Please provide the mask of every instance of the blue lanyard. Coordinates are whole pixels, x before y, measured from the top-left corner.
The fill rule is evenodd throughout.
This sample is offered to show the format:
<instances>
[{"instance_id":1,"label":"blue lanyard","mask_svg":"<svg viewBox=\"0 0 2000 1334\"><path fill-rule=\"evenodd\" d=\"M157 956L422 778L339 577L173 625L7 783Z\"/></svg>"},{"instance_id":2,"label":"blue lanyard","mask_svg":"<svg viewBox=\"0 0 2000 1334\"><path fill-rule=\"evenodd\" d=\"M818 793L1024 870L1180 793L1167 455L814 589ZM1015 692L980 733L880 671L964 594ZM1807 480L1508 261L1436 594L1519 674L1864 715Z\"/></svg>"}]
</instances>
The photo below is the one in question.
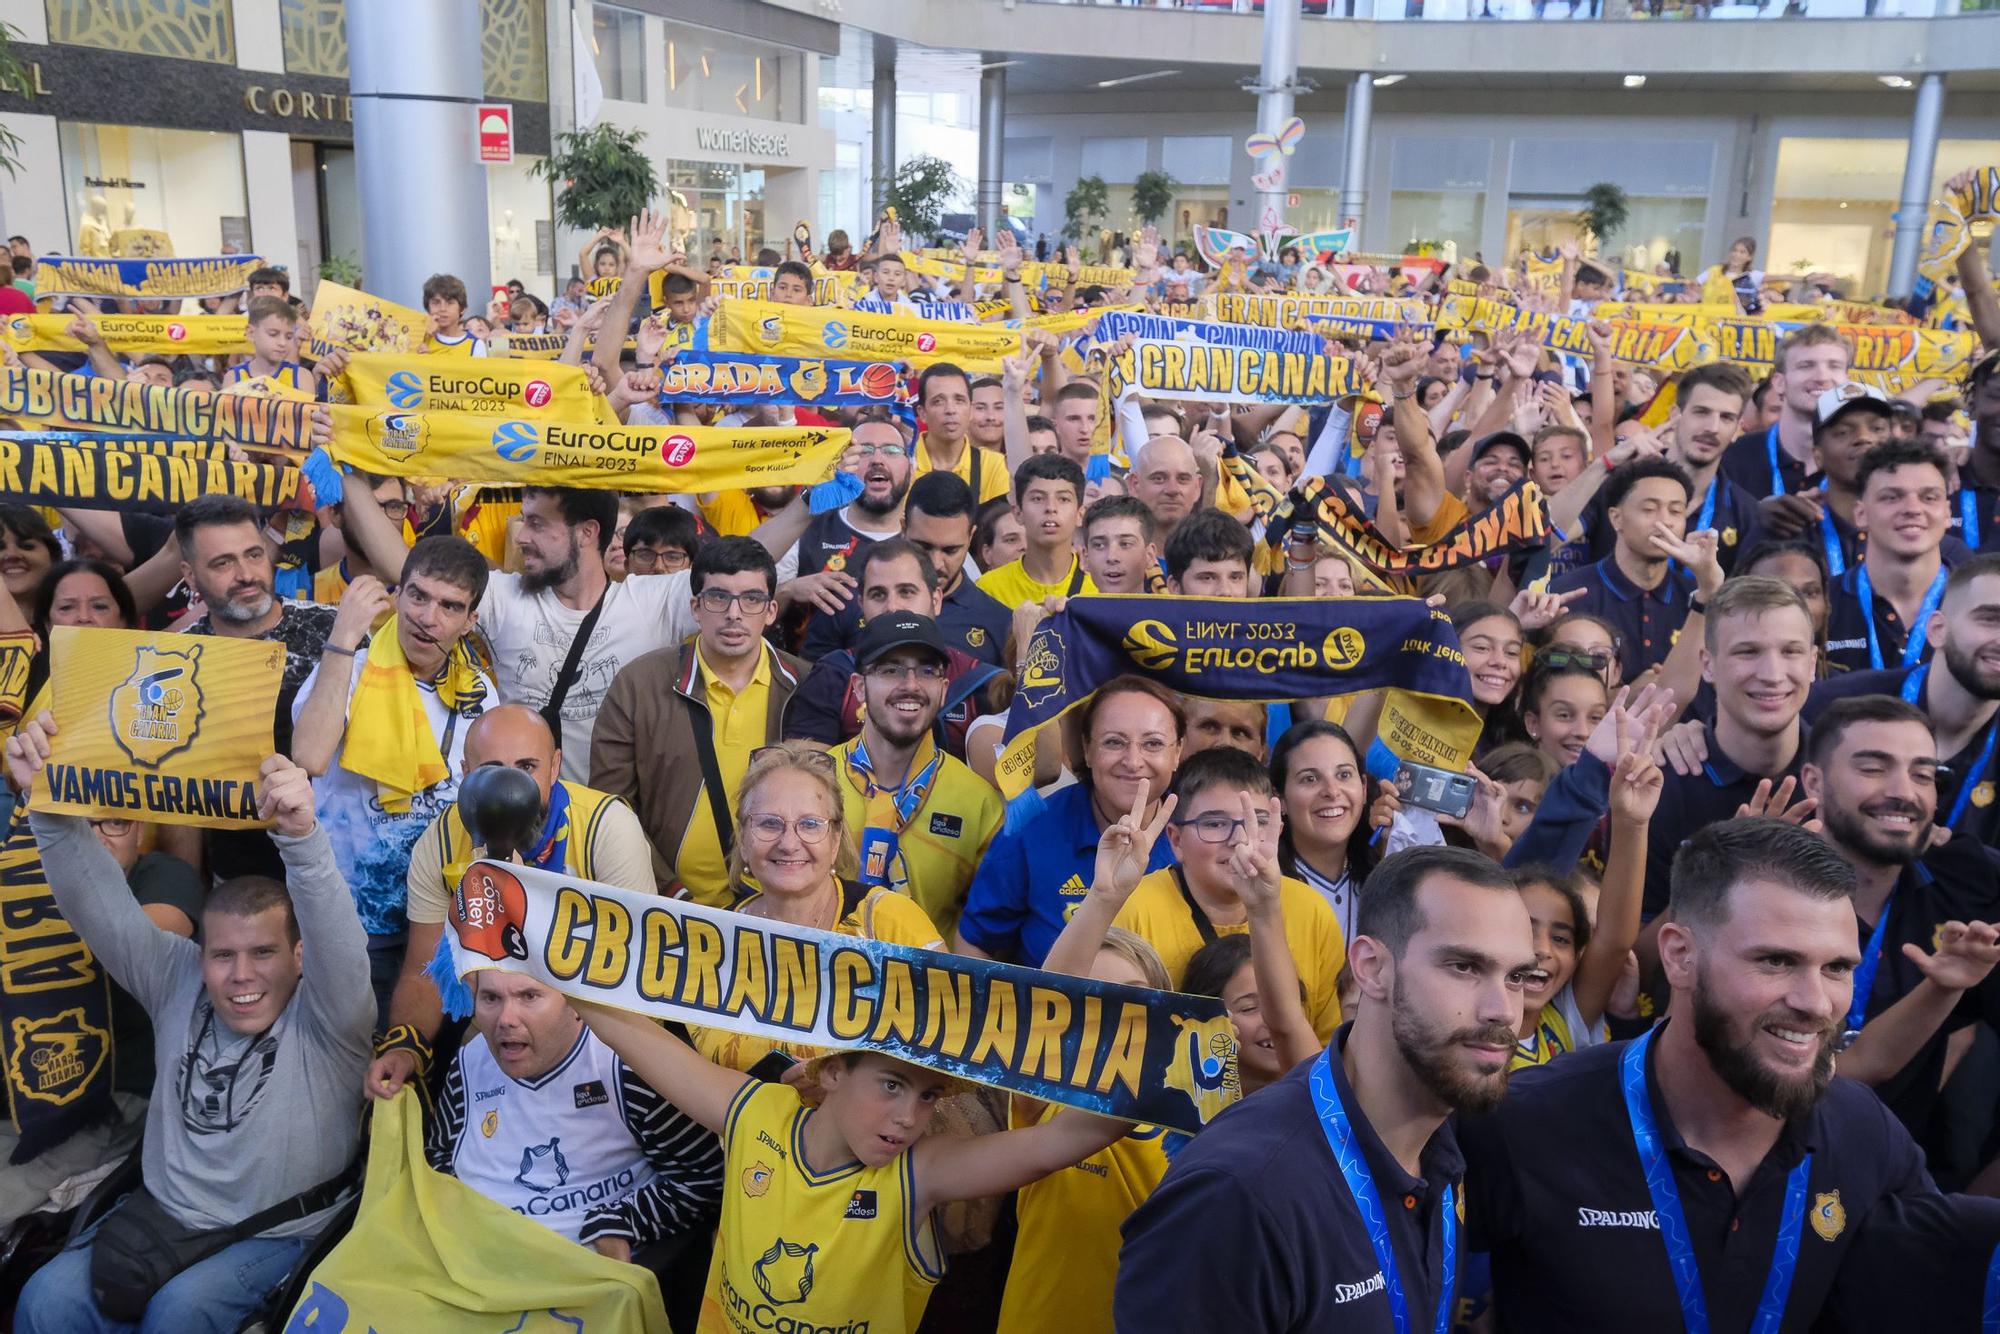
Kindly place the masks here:
<instances>
[{"instance_id":1,"label":"blue lanyard","mask_svg":"<svg viewBox=\"0 0 2000 1334\"><path fill-rule=\"evenodd\" d=\"M1845 572L1846 560L1843 546L1831 511L1823 502L1820 521L1825 560L1830 578L1836 578ZM1823 480L1820 489L1823 493L1826 489L1826 484Z\"/></svg>"},{"instance_id":2,"label":"blue lanyard","mask_svg":"<svg viewBox=\"0 0 2000 1334\"><path fill-rule=\"evenodd\" d=\"M1962 486L1959 495L1959 505L1961 520L1961 538L1969 548L1977 550L1980 545L1980 526L1978 512L1977 498L1970 486Z\"/></svg>"},{"instance_id":3,"label":"blue lanyard","mask_svg":"<svg viewBox=\"0 0 2000 1334\"><path fill-rule=\"evenodd\" d=\"M1355 1139L1350 1120L1340 1100L1331 1067L1333 1057L1330 1045L1315 1063L1310 1076L1310 1088L1327 1141L1361 1215L1381 1271L1397 1334L1410 1334L1410 1314L1390 1237L1381 1197ZM1439 1295L1434 1330L1436 1334L1450 1334L1456 1257L1456 1206L1453 1188L1447 1184L1441 1195L1442 1248Z\"/></svg>"},{"instance_id":4,"label":"blue lanyard","mask_svg":"<svg viewBox=\"0 0 2000 1334\"><path fill-rule=\"evenodd\" d=\"M1769 461L1770 489L1770 496L1774 498L1786 493L1779 461L1778 425L1774 425L1767 430L1766 437L1767 456Z\"/></svg>"},{"instance_id":5,"label":"blue lanyard","mask_svg":"<svg viewBox=\"0 0 2000 1334\"><path fill-rule=\"evenodd\" d=\"M1886 931L1894 906L1895 894L1893 889L1885 901L1871 934L1862 959L1854 970L1852 999L1842 1039L1842 1046L1850 1045L1859 1034L1865 1023L1866 1011L1885 943Z\"/></svg>"},{"instance_id":6,"label":"blue lanyard","mask_svg":"<svg viewBox=\"0 0 2000 1334\"><path fill-rule=\"evenodd\" d=\"M2000 714L1987 726L1985 740L1979 755L1963 778L1945 827L1955 830L1964 815L1974 788L1984 780L1996 748L1996 740L2000 740ZM1906 677L1900 692L1904 701L1921 708L1923 688L1927 678L1929 663L1919 665Z\"/></svg>"},{"instance_id":7,"label":"blue lanyard","mask_svg":"<svg viewBox=\"0 0 2000 1334\"><path fill-rule=\"evenodd\" d=\"M1692 531L1705 531L1712 528L1717 502L1717 495L1722 480L1719 471L1711 480L1703 504Z\"/></svg>"},{"instance_id":8,"label":"blue lanyard","mask_svg":"<svg viewBox=\"0 0 2000 1334\"><path fill-rule=\"evenodd\" d=\"M1656 1220L1668 1255L1687 1334L1708 1334L1710 1325L1698 1266L1671 1168L1653 1117L1645 1073L1645 1055L1657 1028L1631 1043L1621 1059L1621 1084L1637 1151L1655 1208ZM1790 1173L1770 1271L1751 1324L1749 1334L1778 1334L1798 1259L1812 1154L1806 1153Z\"/></svg>"},{"instance_id":9,"label":"blue lanyard","mask_svg":"<svg viewBox=\"0 0 2000 1334\"><path fill-rule=\"evenodd\" d=\"M1983 1334L2000 1334L2000 1246L1996 1246L1988 1266L1982 1324Z\"/></svg>"},{"instance_id":10,"label":"blue lanyard","mask_svg":"<svg viewBox=\"0 0 2000 1334\"><path fill-rule=\"evenodd\" d=\"M1927 641L1927 627L1930 616L1937 610L1949 573L1941 567L1926 592L1916 616L1907 629L1901 664L1906 669L1916 666L1921 660ZM1866 630L1872 669L1880 671L1885 666L1876 619L1872 586L1865 560L1857 568L1857 592Z\"/></svg>"}]
</instances>

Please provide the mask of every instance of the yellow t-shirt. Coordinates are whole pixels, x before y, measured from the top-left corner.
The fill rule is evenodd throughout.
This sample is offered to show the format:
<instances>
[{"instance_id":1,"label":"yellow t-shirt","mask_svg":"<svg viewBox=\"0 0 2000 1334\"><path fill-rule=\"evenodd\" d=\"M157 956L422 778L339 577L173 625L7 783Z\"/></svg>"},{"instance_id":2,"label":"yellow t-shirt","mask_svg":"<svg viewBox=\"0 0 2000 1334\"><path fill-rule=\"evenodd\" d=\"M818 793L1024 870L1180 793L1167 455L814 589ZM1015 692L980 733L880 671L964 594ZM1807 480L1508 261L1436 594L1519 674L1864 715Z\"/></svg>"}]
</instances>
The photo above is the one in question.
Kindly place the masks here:
<instances>
[{"instance_id":1,"label":"yellow t-shirt","mask_svg":"<svg viewBox=\"0 0 2000 1334\"><path fill-rule=\"evenodd\" d=\"M914 900L879 887L862 896L852 911L845 914L835 928L837 934L924 949L944 950L943 936ZM779 1051L802 1062L827 1053L827 1048L707 1027L689 1025L690 1038L699 1053L713 1063L746 1072L772 1051ZM755 894L734 905L739 909L754 901Z\"/></svg>"},{"instance_id":2,"label":"yellow t-shirt","mask_svg":"<svg viewBox=\"0 0 2000 1334\"><path fill-rule=\"evenodd\" d=\"M747 493L741 490L730 490L717 493L712 501L700 503L702 517L719 536L747 536L764 520Z\"/></svg>"},{"instance_id":3,"label":"yellow t-shirt","mask_svg":"<svg viewBox=\"0 0 2000 1334\"><path fill-rule=\"evenodd\" d=\"M738 693L715 675L697 648L698 674L711 720L717 764L733 820L737 794L752 751L766 744L769 733L767 722L772 650L764 647L751 681ZM673 863L675 874L695 901L709 906L727 907L731 898L726 862L710 811L708 794L700 792Z\"/></svg>"},{"instance_id":4,"label":"yellow t-shirt","mask_svg":"<svg viewBox=\"0 0 2000 1334\"><path fill-rule=\"evenodd\" d=\"M968 442L961 450L959 459L951 470L974 490L976 501L981 504L996 497L1004 497L1010 492L1011 480L1005 457L999 452L972 445ZM915 448L912 472L913 479L936 470L929 453L927 439L920 439ZM979 475L976 485L972 474L976 454L983 456L976 459Z\"/></svg>"},{"instance_id":5,"label":"yellow t-shirt","mask_svg":"<svg viewBox=\"0 0 2000 1334\"><path fill-rule=\"evenodd\" d=\"M929 1216L918 1217L911 1157L906 1151L884 1166L807 1164L801 1130L813 1113L790 1087L752 1080L736 1095L726 1116L722 1211L698 1327L699 1334L767 1334L773 1330L865 1330L873 1334L913 1334L945 1266Z\"/></svg>"},{"instance_id":6,"label":"yellow t-shirt","mask_svg":"<svg viewBox=\"0 0 2000 1334\"><path fill-rule=\"evenodd\" d=\"M1280 909L1294 965L1305 990L1307 1015L1322 1042L1329 1040L1341 1017L1337 980L1345 961L1345 949L1337 918L1326 900L1301 881L1287 876L1281 880ZM1175 986L1179 986L1188 962L1204 943L1203 936L1175 881L1173 868L1164 868L1143 877L1114 920L1114 925L1134 932L1156 948ZM1217 935L1247 933L1248 923L1214 924Z\"/></svg>"},{"instance_id":7,"label":"yellow t-shirt","mask_svg":"<svg viewBox=\"0 0 2000 1334\"><path fill-rule=\"evenodd\" d=\"M1011 611L1028 602L1040 603L1050 596L1075 596L1093 594L1098 591L1087 573L1082 571L1077 558L1073 553L1069 568L1056 583L1042 584L1028 575L1020 558L986 572L978 581L978 587Z\"/></svg>"},{"instance_id":8,"label":"yellow t-shirt","mask_svg":"<svg viewBox=\"0 0 2000 1334\"><path fill-rule=\"evenodd\" d=\"M898 852L884 872L889 889L913 899L947 939L954 930L978 862L1004 821L1004 804L996 790L955 757L945 755L920 807L898 838ZM842 781L844 816L849 839L859 847L867 821L867 804L861 780L848 761L856 741L851 740L834 749Z\"/></svg>"},{"instance_id":9,"label":"yellow t-shirt","mask_svg":"<svg viewBox=\"0 0 2000 1334\"><path fill-rule=\"evenodd\" d=\"M521 516L520 500L496 500L483 498L476 487L466 489L457 500L458 534L478 549L495 568L505 568L508 553L509 522Z\"/></svg>"},{"instance_id":10,"label":"yellow t-shirt","mask_svg":"<svg viewBox=\"0 0 2000 1334\"><path fill-rule=\"evenodd\" d=\"M1169 1164L1163 1150L1164 1132L1157 1126L1135 1126L1129 1135L1088 1158L1022 1188L1017 1197L1018 1232L997 1326L998 1334L1041 1334L1066 1330L1106 1334L1113 1328L1113 1293L1124 1219L1157 1188ZM1063 1109L1046 1105L1038 1119L1045 1120Z\"/></svg>"}]
</instances>

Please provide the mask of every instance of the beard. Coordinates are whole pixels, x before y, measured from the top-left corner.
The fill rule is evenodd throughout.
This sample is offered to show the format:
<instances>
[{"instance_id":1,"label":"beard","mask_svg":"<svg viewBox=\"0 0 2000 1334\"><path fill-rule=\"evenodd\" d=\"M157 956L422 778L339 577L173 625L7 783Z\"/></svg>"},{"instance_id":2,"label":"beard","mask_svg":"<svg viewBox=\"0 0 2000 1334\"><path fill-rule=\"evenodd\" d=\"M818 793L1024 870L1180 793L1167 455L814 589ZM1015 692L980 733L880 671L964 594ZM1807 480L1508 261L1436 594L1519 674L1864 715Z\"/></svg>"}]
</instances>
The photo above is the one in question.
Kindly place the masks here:
<instances>
[{"instance_id":1,"label":"beard","mask_svg":"<svg viewBox=\"0 0 2000 1334\"><path fill-rule=\"evenodd\" d=\"M580 567L580 540L572 529L569 539L569 549L563 561L554 565L545 565L539 572L524 568L521 579L523 589L530 594L537 594L576 577Z\"/></svg>"},{"instance_id":2,"label":"beard","mask_svg":"<svg viewBox=\"0 0 2000 1334\"><path fill-rule=\"evenodd\" d=\"M885 738L892 743L899 746L912 744L930 731L937 714L933 707L926 713L904 715L895 709L895 704L914 697L908 696L895 696L885 701L879 714L873 709L868 710L870 719ZM915 696L928 706L930 700Z\"/></svg>"},{"instance_id":3,"label":"beard","mask_svg":"<svg viewBox=\"0 0 2000 1334\"><path fill-rule=\"evenodd\" d=\"M1782 1007L1757 1017L1749 1037L1739 1039L1729 1014L1716 1002L1708 982L1706 964L1697 969L1693 1018L1694 1037L1716 1073L1731 1090L1761 1112L1781 1120L1790 1120L1809 1111L1823 1094L1835 1071L1834 1029ZM1774 1072L1751 1051L1756 1032L1768 1019L1785 1018L1785 1027L1822 1034L1821 1046L1810 1071L1802 1077L1783 1076Z\"/></svg>"},{"instance_id":4,"label":"beard","mask_svg":"<svg viewBox=\"0 0 2000 1334\"><path fill-rule=\"evenodd\" d=\"M1828 799L1831 793L1823 795L1820 813L1827 834L1837 845L1878 866L1904 866L1913 863L1928 845L1934 818L1924 819L1921 809L1910 802L1875 802L1877 808L1909 814L1912 820L1911 834L1907 841L1892 840L1877 833L1865 820L1863 812L1847 807L1843 802Z\"/></svg>"},{"instance_id":5,"label":"beard","mask_svg":"<svg viewBox=\"0 0 2000 1334\"><path fill-rule=\"evenodd\" d=\"M873 501L866 491L851 503L859 512L878 518L894 514L901 507L911 483L907 476L903 481L893 486L888 496L882 501Z\"/></svg>"},{"instance_id":6,"label":"beard","mask_svg":"<svg viewBox=\"0 0 2000 1334\"><path fill-rule=\"evenodd\" d=\"M213 618L236 624L247 624L258 620L269 613L275 600L274 590L267 584L256 584L254 598L248 594L249 584L239 584L226 591L226 596L214 597L202 589L203 600Z\"/></svg>"},{"instance_id":7,"label":"beard","mask_svg":"<svg viewBox=\"0 0 2000 1334\"><path fill-rule=\"evenodd\" d=\"M1505 1067L1491 1074L1473 1074L1454 1061L1451 1052L1462 1043L1475 1041L1514 1046L1519 1035L1505 1026L1464 1028L1448 1032L1428 1022L1407 1001L1401 977L1397 978L1392 992L1391 1033L1400 1055L1420 1081L1439 1101L1457 1110L1481 1112L1493 1109L1505 1095L1509 1071Z\"/></svg>"},{"instance_id":8,"label":"beard","mask_svg":"<svg viewBox=\"0 0 2000 1334\"><path fill-rule=\"evenodd\" d=\"M1953 677L1969 694L1984 700L2000 699L2000 671L1991 671L1981 668L1976 655L1954 641L1948 633L1943 649L1945 665Z\"/></svg>"}]
</instances>

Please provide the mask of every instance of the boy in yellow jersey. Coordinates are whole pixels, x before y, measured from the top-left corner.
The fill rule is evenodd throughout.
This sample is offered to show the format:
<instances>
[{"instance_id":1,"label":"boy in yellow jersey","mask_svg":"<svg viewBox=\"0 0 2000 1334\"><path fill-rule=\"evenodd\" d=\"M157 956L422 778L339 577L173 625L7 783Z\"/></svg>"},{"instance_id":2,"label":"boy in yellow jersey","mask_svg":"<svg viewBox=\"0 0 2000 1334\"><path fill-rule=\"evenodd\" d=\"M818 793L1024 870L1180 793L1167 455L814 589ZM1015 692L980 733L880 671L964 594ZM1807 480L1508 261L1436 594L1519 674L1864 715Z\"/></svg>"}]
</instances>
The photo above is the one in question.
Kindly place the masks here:
<instances>
[{"instance_id":1,"label":"boy in yellow jersey","mask_svg":"<svg viewBox=\"0 0 2000 1334\"><path fill-rule=\"evenodd\" d=\"M1043 1334L1046 1330L1111 1331L1112 1302L1123 1220L1155 1189L1167 1169L1164 1129L1143 1124L1098 1153L1022 1188L1017 1198L1018 1231L997 1326L998 1334ZM1158 990L1172 989L1164 966L1150 946L1131 933L1114 928L1108 932L1087 973L1097 980ZM1031 1125L1060 1112L1053 1106L1019 1096L1012 1100L1013 1125Z\"/></svg>"},{"instance_id":2,"label":"boy in yellow jersey","mask_svg":"<svg viewBox=\"0 0 2000 1334\"><path fill-rule=\"evenodd\" d=\"M1015 470L1015 510L1025 529L1026 549L1021 557L985 573L977 586L1011 611L1029 603L1040 604L1052 596L1068 597L1097 592L1075 549L1075 537L1081 516L1081 499L1085 484L1083 468L1059 454L1030 456Z\"/></svg>"},{"instance_id":3,"label":"boy in yellow jersey","mask_svg":"<svg viewBox=\"0 0 2000 1334\"><path fill-rule=\"evenodd\" d=\"M1163 808L1175 813L1165 828L1178 863L1129 882L1098 875L1048 956L1053 959L1070 956L1078 941L1095 942L1114 924L1148 942L1159 954L1176 988L1192 955L1217 935L1254 931L1250 902L1275 894L1282 933L1306 993L1306 1012L1321 1043L1328 1040L1341 1019L1337 979L1346 959L1339 924L1326 900L1302 882L1280 875L1275 853L1283 811L1267 771L1245 752L1228 747L1217 747L1188 756L1177 768ZM1251 879L1276 883L1276 891L1243 892ZM1142 855L1151 855L1150 838Z\"/></svg>"},{"instance_id":4,"label":"boy in yellow jersey","mask_svg":"<svg viewBox=\"0 0 2000 1334\"><path fill-rule=\"evenodd\" d=\"M251 301L247 317L246 332L253 356L228 370L224 379L225 390L244 381L268 378L322 402L326 397L323 384L313 372L302 367L296 360L299 338L297 310L283 298L259 297Z\"/></svg>"},{"instance_id":5,"label":"boy in yellow jersey","mask_svg":"<svg viewBox=\"0 0 2000 1334\"><path fill-rule=\"evenodd\" d=\"M1068 1109L1035 1126L969 1139L924 1136L937 1101L952 1090L950 1077L874 1053L847 1052L812 1062L798 1090L713 1065L649 1018L593 1005L577 1005L594 1032L649 1084L684 1113L721 1134L726 1148L722 1215L698 1330L703 1334L756 1334L781 1329L913 1334L944 1265L930 1219L938 1204L1010 1192L1097 1152L1126 1134L1127 1124Z\"/></svg>"}]
</instances>

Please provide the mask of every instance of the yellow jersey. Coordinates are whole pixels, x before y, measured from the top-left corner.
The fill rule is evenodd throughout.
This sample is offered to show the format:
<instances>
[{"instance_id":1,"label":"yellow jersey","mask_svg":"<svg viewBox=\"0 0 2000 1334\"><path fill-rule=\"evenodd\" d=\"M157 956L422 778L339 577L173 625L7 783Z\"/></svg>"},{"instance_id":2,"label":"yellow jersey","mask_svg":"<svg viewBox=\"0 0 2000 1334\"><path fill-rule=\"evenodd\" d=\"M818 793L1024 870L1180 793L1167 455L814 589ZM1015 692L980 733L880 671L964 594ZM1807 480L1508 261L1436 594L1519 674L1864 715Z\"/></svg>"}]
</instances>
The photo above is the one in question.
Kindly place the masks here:
<instances>
[{"instance_id":1,"label":"yellow jersey","mask_svg":"<svg viewBox=\"0 0 2000 1334\"><path fill-rule=\"evenodd\" d=\"M1142 1125L1104 1150L1021 1189L1017 1197L1018 1232L997 1326L998 1334L1049 1334L1054 1331L1076 1331L1080 1334L1109 1334L1113 1327L1113 1287L1117 1272L1123 1220L1156 1189L1168 1166L1162 1128ZM1063 1109L1046 1104L1038 1120L1045 1120Z\"/></svg>"},{"instance_id":2,"label":"yellow jersey","mask_svg":"<svg viewBox=\"0 0 2000 1334\"><path fill-rule=\"evenodd\" d=\"M1321 1041L1328 1041L1341 1019L1337 980L1345 962L1345 948L1338 921L1327 900L1298 879L1282 877L1279 903L1286 937L1304 991L1306 1013ZM1205 942L1194 915L1197 910L1184 898L1175 877L1179 868L1169 867L1143 877L1114 920L1114 925L1134 932L1156 948L1175 986L1179 986L1188 962ZM1247 922L1230 925L1213 924L1216 935L1248 933Z\"/></svg>"},{"instance_id":3,"label":"yellow jersey","mask_svg":"<svg viewBox=\"0 0 2000 1334\"><path fill-rule=\"evenodd\" d=\"M978 505L1009 494L1011 483L1010 473L1004 455L996 451L975 446L968 441L963 446L956 464L950 470L968 483ZM927 438L919 440L915 447L911 475L913 480L937 469L930 456Z\"/></svg>"},{"instance_id":4,"label":"yellow jersey","mask_svg":"<svg viewBox=\"0 0 2000 1334\"><path fill-rule=\"evenodd\" d=\"M894 853L880 872L880 883L914 900L944 937L954 931L978 863L1003 823L1005 806L996 789L954 757L946 754L913 817L893 838ZM866 841L870 833L868 803L860 777L848 761L858 737L833 749L841 781L845 825L849 839ZM864 875L873 882L879 878L864 853Z\"/></svg>"},{"instance_id":5,"label":"yellow jersey","mask_svg":"<svg viewBox=\"0 0 2000 1334\"><path fill-rule=\"evenodd\" d=\"M722 1211L698 1327L699 1334L767 1334L774 1330L912 1334L945 1267L930 1217L916 1217L912 1156L906 1151L882 1167L868 1168L856 1162L817 1171L804 1157L801 1131L812 1112L788 1086L750 1080L732 1101L724 1126L725 1161Z\"/></svg>"},{"instance_id":6,"label":"yellow jersey","mask_svg":"<svg viewBox=\"0 0 2000 1334\"><path fill-rule=\"evenodd\" d=\"M1542 1007L1533 1034L1517 1040L1516 1051L1509 1064L1510 1071L1548 1064L1560 1056L1608 1040L1608 1031L1600 1020L1594 1032L1585 1027L1570 986L1566 986Z\"/></svg>"},{"instance_id":7,"label":"yellow jersey","mask_svg":"<svg viewBox=\"0 0 2000 1334\"><path fill-rule=\"evenodd\" d=\"M1069 569L1054 583L1046 584L1038 582L1028 575L1020 558L985 572L978 581L978 587L1011 611L1030 601L1038 605L1050 596L1075 596L1093 594L1098 591L1087 573L1081 569L1078 559L1073 553Z\"/></svg>"},{"instance_id":8,"label":"yellow jersey","mask_svg":"<svg viewBox=\"0 0 2000 1334\"><path fill-rule=\"evenodd\" d=\"M840 935L926 949L945 949L941 934L914 900L882 887L870 889L843 881L844 911L835 931ZM688 1031L693 1045L701 1055L718 1065L747 1072L769 1053L777 1050L802 1062L827 1053L827 1049L800 1043L690 1024ZM740 911L758 896L752 895L732 905Z\"/></svg>"}]
</instances>

